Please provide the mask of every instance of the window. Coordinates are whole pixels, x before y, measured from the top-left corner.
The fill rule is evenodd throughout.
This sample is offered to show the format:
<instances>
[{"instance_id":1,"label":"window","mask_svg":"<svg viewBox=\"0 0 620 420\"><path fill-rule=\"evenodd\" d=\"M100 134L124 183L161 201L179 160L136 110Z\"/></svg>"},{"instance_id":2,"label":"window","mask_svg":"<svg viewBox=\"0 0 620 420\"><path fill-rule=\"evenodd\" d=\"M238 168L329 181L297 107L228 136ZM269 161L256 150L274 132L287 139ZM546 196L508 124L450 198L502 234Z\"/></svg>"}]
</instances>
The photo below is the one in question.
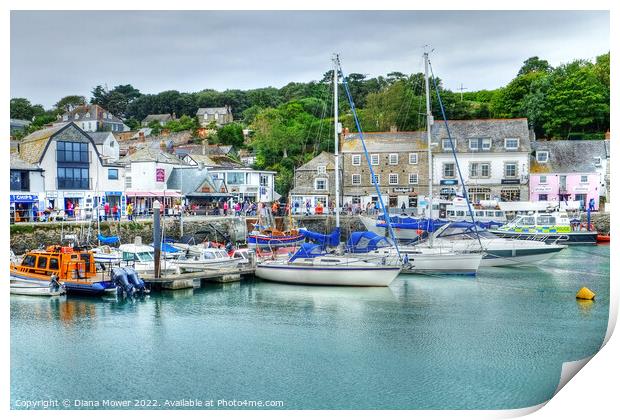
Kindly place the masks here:
<instances>
[{"instance_id":1,"label":"window","mask_svg":"<svg viewBox=\"0 0 620 420\"><path fill-rule=\"evenodd\" d=\"M481 149L484 150L490 150L491 148L491 139L489 138L485 138L481 139Z\"/></svg>"},{"instance_id":2,"label":"window","mask_svg":"<svg viewBox=\"0 0 620 420\"><path fill-rule=\"evenodd\" d=\"M409 184L418 184L418 174L414 173L410 174L409 175Z\"/></svg>"},{"instance_id":3,"label":"window","mask_svg":"<svg viewBox=\"0 0 620 420\"><path fill-rule=\"evenodd\" d=\"M73 142L57 141L57 162L70 162L87 163L89 162L88 143L84 142Z\"/></svg>"},{"instance_id":4,"label":"window","mask_svg":"<svg viewBox=\"0 0 620 420\"><path fill-rule=\"evenodd\" d=\"M47 266L47 257L43 256L39 256L37 260L37 268L41 269L45 269Z\"/></svg>"},{"instance_id":5,"label":"window","mask_svg":"<svg viewBox=\"0 0 620 420\"><path fill-rule=\"evenodd\" d=\"M50 270L57 270L59 269L58 260L57 258L50 258L49 267Z\"/></svg>"},{"instance_id":6,"label":"window","mask_svg":"<svg viewBox=\"0 0 620 420\"><path fill-rule=\"evenodd\" d=\"M542 184L547 184L547 176L545 175L541 175L539 178L539 183Z\"/></svg>"},{"instance_id":7,"label":"window","mask_svg":"<svg viewBox=\"0 0 620 420\"><path fill-rule=\"evenodd\" d=\"M352 174L352 185L360 185L361 183L361 175L359 174Z\"/></svg>"},{"instance_id":8,"label":"window","mask_svg":"<svg viewBox=\"0 0 620 420\"><path fill-rule=\"evenodd\" d=\"M442 148L444 151L447 150L452 150L452 143L454 146L456 150L456 140L446 139L442 139Z\"/></svg>"},{"instance_id":9,"label":"window","mask_svg":"<svg viewBox=\"0 0 620 420\"><path fill-rule=\"evenodd\" d=\"M267 187L269 184L269 177L266 175L260 175L260 179L259 180L260 186L265 187Z\"/></svg>"},{"instance_id":10,"label":"window","mask_svg":"<svg viewBox=\"0 0 620 420\"><path fill-rule=\"evenodd\" d=\"M477 178L490 177L490 163L473 162L471 163L470 164L470 177L473 178Z\"/></svg>"},{"instance_id":11,"label":"window","mask_svg":"<svg viewBox=\"0 0 620 420\"><path fill-rule=\"evenodd\" d=\"M63 121L68 121L68 115L63 115Z\"/></svg>"},{"instance_id":12,"label":"window","mask_svg":"<svg viewBox=\"0 0 620 420\"><path fill-rule=\"evenodd\" d=\"M78 113L77 112L74 116L75 121L76 120L80 119L80 117Z\"/></svg>"},{"instance_id":13,"label":"window","mask_svg":"<svg viewBox=\"0 0 620 420\"><path fill-rule=\"evenodd\" d=\"M33 255L27 255L23 260L21 265L29 267L34 267L35 265L35 256Z\"/></svg>"},{"instance_id":14,"label":"window","mask_svg":"<svg viewBox=\"0 0 620 420\"><path fill-rule=\"evenodd\" d=\"M245 176L243 172L231 172L227 173L227 184L234 185L240 185L245 183Z\"/></svg>"},{"instance_id":15,"label":"window","mask_svg":"<svg viewBox=\"0 0 620 420\"><path fill-rule=\"evenodd\" d=\"M503 188L500 193L501 201L520 201L520 190L516 188Z\"/></svg>"},{"instance_id":16,"label":"window","mask_svg":"<svg viewBox=\"0 0 620 420\"><path fill-rule=\"evenodd\" d=\"M10 190L15 191L30 191L29 184L29 171L11 170L10 173Z\"/></svg>"},{"instance_id":17,"label":"window","mask_svg":"<svg viewBox=\"0 0 620 420\"><path fill-rule=\"evenodd\" d=\"M549 152L547 151L537 151L536 154L536 161L540 163L544 163L548 162L549 156Z\"/></svg>"},{"instance_id":18,"label":"window","mask_svg":"<svg viewBox=\"0 0 620 420\"><path fill-rule=\"evenodd\" d=\"M594 163L597 167L602 165L602 161L601 157L595 157L594 159Z\"/></svg>"},{"instance_id":19,"label":"window","mask_svg":"<svg viewBox=\"0 0 620 420\"><path fill-rule=\"evenodd\" d=\"M89 189L89 168L62 167L58 166L57 169L57 187L60 189Z\"/></svg>"},{"instance_id":20,"label":"window","mask_svg":"<svg viewBox=\"0 0 620 420\"><path fill-rule=\"evenodd\" d=\"M580 183L588 183L588 176L586 175L581 175L580 178Z\"/></svg>"},{"instance_id":21,"label":"window","mask_svg":"<svg viewBox=\"0 0 620 420\"><path fill-rule=\"evenodd\" d=\"M86 119L90 118L90 114L88 111L85 115L85 118L88 118Z\"/></svg>"},{"instance_id":22,"label":"window","mask_svg":"<svg viewBox=\"0 0 620 420\"><path fill-rule=\"evenodd\" d=\"M352 160L352 165L355 166L359 166L361 163L361 155L357 154L354 154L351 156Z\"/></svg>"},{"instance_id":23,"label":"window","mask_svg":"<svg viewBox=\"0 0 620 420\"><path fill-rule=\"evenodd\" d=\"M489 200L491 192L490 188L484 187L471 187L468 191L469 196L473 202L479 202L482 200Z\"/></svg>"},{"instance_id":24,"label":"window","mask_svg":"<svg viewBox=\"0 0 620 420\"><path fill-rule=\"evenodd\" d=\"M380 175L376 174L374 176L374 181L376 184L380 184ZM370 179L370 183L373 183L373 178L371 174Z\"/></svg>"},{"instance_id":25,"label":"window","mask_svg":"<svg viewBox=\"0 0 620 420\"><path fill-rule=\"evenodd\" d=\"M418 154L416 153L409 153L409 164L418 164Z\"/></svg>"},{"instance_id":26,"label":"window","mask_svg":"<svg viewBox=\"0 0 620 420\"><path fill-rule=\"evenodd\" d=\"M130 176L125 176L125 188L127 189L132 187L132 177Z\"/></svg>"},{"instance_id":27,"label":"window","mask_svg":"<svg viewBox=\"0 0 620 420\"><path fill-rule=\"evenodd\" d=\"M315 179L315 190L319 190L322 191L327 190L327 180L323 178L319 178Z\"/></svg>"},{"instance_id":28,"label":"window","mask_svg":"<svg viewBox=\"0 0 620 420\"><path fill-rule=\"evenodd\" d=\"M539 194L538 196L538 200L541 201L548 201L548 194Z\"/></svg>"},{"instance_id":29,"label":"window","mask_svg":"<svg viewBox=\"0 0 620 420\"><path fill-rule=\"evenodd\" d=\"M504 146L506 150L517 150L519 146L519 139L517 138L506 138L504 142Z\"/></svg>"},{"instance_id":30,"label":"window","mask_svg":"<svg viewBox=\"0 0 620 420\"><path fill-rule=\"evenodd\" d=\"M517 164L513 162L507 162L506 164L505 162L504 172L505 178L513 178L517 177Z\"/></svg>"},{"instance_id":31,"label":"window","mask_svg":"<svg viewBox=\"0 0 620 420\"><path fill-rule=\"evenodd\" d=\"M379 159L379 154L372 154L371 157L371 165L375 166L379 165L380 160Z\"/></svg>"},{"instance_id":32,"label":"window","mask_svg":"<svg viewBox=\"0 0 620 420\"><path fill-rule=\"evenodd\" d=\"M389 176L389 184L392 185L397 185L398 183L398 174L390 173Z\"/></svg>"},{"instance_id":33,"label":"window","mask_svg":"<svg viewBox=\"0 0 620 420\"><path fill-rule=\"evenodd\" d=\"M469 149L472 150L490 150L491 146L491 139L489 138L471 138L473 139L469 139Z\"/></svg>"},{"instance_id":34,"label":"window","mask_svg":"<svg viewBox=\"0 0 620 420\"><path fill-rule=\"evenodd\" d=\"M322 166L317 166L317 172L320 174L326 174L326 166L324 165L320 165Z\"/></svg>"},{"instance_id":35,"label":"window","mask_svg":"<svg viewBox=\"0 0 620 420\"><path fill-rule=\"evenodd\" d=\"M108 179L111 180L118 180L118 169L108 169Z\"/></svg>"},{"instance_id":36,"label":"window","mask_svg":"<svg viewBox=\"0 0 620 420\"><path fill-rule=\"evenodd\" d=\"M444 163L443 166L443 177L446 178L451 178L455 177L455 164L453 163Z\"/></svg>"},{"instance_id":37,"label":"window","mask_svg":"<svg viewBox=\"0 0 620 420\"><path fill-rule=\"evenodd\" d=\"M389 156L388 161L389 165L397 165L398 163L398 154L394 153L390 153Z\"/></svg>"}]
</instances>

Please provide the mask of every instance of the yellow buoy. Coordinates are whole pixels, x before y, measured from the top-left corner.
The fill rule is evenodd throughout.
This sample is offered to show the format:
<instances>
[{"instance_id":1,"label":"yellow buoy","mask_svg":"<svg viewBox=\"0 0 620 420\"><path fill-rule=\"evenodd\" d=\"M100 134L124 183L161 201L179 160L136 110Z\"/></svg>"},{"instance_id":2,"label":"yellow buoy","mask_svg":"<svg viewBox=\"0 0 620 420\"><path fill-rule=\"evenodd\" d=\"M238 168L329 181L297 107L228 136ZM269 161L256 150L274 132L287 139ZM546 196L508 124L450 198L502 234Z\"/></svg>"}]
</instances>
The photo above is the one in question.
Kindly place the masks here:
<instances>
[{"instance_id":1,"label":"yellow buoy","mask_svg":"<svg viewBox=\"0 0 620 420\"><path fill-rule=\"evenodd\" d=\"M586 287L582 287L577 293L576 297L577 299L590 300L594 300L596 294Z\"/></svg>"}]
</instances>

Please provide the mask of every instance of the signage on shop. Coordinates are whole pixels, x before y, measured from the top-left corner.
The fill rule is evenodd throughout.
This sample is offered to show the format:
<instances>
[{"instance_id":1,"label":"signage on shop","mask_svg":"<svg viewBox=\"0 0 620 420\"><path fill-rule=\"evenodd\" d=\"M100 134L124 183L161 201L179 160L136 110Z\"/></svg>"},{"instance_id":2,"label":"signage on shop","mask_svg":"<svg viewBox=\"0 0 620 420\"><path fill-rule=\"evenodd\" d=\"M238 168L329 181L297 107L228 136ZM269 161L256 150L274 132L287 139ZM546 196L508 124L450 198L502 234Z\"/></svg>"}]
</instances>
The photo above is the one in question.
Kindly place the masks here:
<instances>
[{"instance_id":1,"label":"signage on shop","mask_svg":"<svg viewBox=\"0 0 620 420\"><path fill-rule=\"evenodd\" d=\"M516 179L503 179L501 180L501 184L506 185L516 185L520 184L520 180L518 178Z\"/></svg>"},{"instance_id":2,"label":"signage on shop","mask_svg":"<svg viewBox=\"0 0 620 420\"><path fill-rule=\"evenodd\" d=\"M161 168L156 168L156 182L165 182L165 169Z\"/></svg>"},{"instance_id":3,"label":"signage on shop","mask_svg":"<svg viewBox=\"0 0 620 420\"><path fill-rule=\"evenodd\" d=\"M552 191L552 190L551 186L547 185L539 185L534 188L534 192L541 193L548 193Z\"/></svg>"},{"instance_id":4,"label":"signage on shop","mask_svg":"<svg viewBox=\"0 0 620 420\"><path fill-rule=\"evenodd\" d=\"M409 187L394 187L393 190L393 192L398 193L407 193L412 191L413 190Z\"/></svg>"},{"instance_id":5,"label":"signage on shop","mask_svg":"<svg viewBox=\"0 0 620 420\"><path fill-rule=\"evenodd\" d=\"M38 201L38 197L37 195L23 194L14 194L10 195L10 201L13 202L34 202Z\"/></svg>"},{"instance_id":6,"label":"signage on shop","mask_svg":"<svg viewBox=\"0 0 620 420\"><path fill-rule=\"evenodd\" d=\"M440 185L458 185L458 180L454 179L450 180L440 180Z\"/></svg>"}]
</instances>

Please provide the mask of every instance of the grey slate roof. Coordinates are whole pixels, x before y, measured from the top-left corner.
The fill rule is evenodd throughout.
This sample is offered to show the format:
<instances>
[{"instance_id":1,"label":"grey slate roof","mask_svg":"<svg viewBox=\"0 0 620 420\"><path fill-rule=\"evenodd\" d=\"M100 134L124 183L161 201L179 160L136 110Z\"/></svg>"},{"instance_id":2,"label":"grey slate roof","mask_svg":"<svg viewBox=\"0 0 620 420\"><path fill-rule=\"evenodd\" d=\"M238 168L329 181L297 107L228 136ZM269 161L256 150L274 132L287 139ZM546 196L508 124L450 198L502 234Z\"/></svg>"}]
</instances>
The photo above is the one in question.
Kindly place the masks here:
<instances>
[{"instance_id":1,"label":"grey slate roof","mask_svg":"<svg viewBox=\"0 0 620 420\"><path fill-rule=\"evenodd\" d=\"M105 143L105 142L108 138L110 136L115 139L115 138L112 133L113 132L93 132L88 134L93 140L94 141L96 145L101 145Z\"/></svg>"},{"instance_id":2,"label":"grey slate roof","mask_svg":"<svg viewBox=\"0 0 620 420\"><path fill-rule=\"evenodd\" d=\"M363 133L364 141L369 153L376 152L401 152L421 150L426 150L426 133L422 131L414 132L373 132ZM353 133L347 135L341 145L341 151L345 153L362 153L363 149L359 134Z\"/></svg>"},{"instance_id":3,"label":"grey slate roof","mask_svg":"<svg viewBox=\"0 0 620 420\"><path fill-rule=\"evenodd\" d=\"M532 150L532 155L530 161L530 173L591 173L596 172L595 158L599 157L603 159L607 158L607 153L609 142L604 140L539 140L531 142ZM540 163L536 161L536 151L549 151L549 158L547 163Z\"/></svg>"},{"instance_id":4,"label":"grey slate roof","mask_svg":"<svg viewBox=\"0 0 620 420\"><path fill-rule=\"evenodd\" d=\"M217 107L203 108L199 108L196 113L196 115L202 115L206 114L213 115L217 113L218 114L226 114L229 112L230 108L226 106L222 107Z\"/></svg>"},{"instance_id":5,"label":"grey slate roof","mask_svg":"<svg viewBox=\"0 0 620 420\"><path fill-rule=\"evenodd\" d=\"M451 137L456 141L456 148L458 152L469 153L469 139L474 138L491 138L491 147L490 152L499 151L505 151L504 142L506 138L519 138L519 146L517 151L524 152L530 152L530 142L528 122L526 118L518 118L516 119L489 119L467 120L448 120L448 125ZM448 139L448 133L444 120L436 120L432 126L431 131L433 142L438 143L437 151L441 151L441 139Z\"/></svg>"},{"instance_id":6,"label":"grey slate roof","mask_svg":"<svg viewBox=\"0 0 620 420\"><path fill-rule=\"evenodd\" d=\"M148 114L142 121L142 123L148 123L152 121L166 122L172 120L172 115L170 114Z\"/></svg>"},{"instance_id":7,"label":"grey slate roof","mask_svg":"<svg viewBox=\"0 0 620 420\"><path fill-rule=\"evenodd\" d=\"M184 162L179 159L175 156L171 154L164 152L158 148L150 147L143 147L135 152L124 157L119 161L123 163L138 162L160 162L173 164L184 165Z\"/></svg>"},{"instance_id":8,"label":"grey slate roof","mask_svg":"<svg viewBox=\"0 0 620 420\"><path fill-rule=\"evenodd\" d=\"M108 111L99 105L85 104L76 107L70 111L64 113L56 122L57 123L76 121L75 115L79 115L77 120L81 121L84 120L89 121L100 120L109 121L117 123L124 123L119 118L113 115ZM66 115L69 119L66 121L62 118ZM107 118L102 117L105 112ZM88 117L85 115L88 114Z\"/></svg>"},{"instance_id":9,"label":"grey slate roof","mask_svg":"<svg viewBox=\"0 0 620 420\"><path fill-rule=\"evenodd\" d=\"M211 175L206 167L201 169L198 167L185 168L174 168L169 177L167 183L167 188L170 189L180 190L183 195L197 191L205 183L207 183L215 193L217 190Z\"/></svg>"},{"instance_id":10,"label":"grey slate roof","mask_svg":"<svg viewBox=\"0 0 620 420\"><path fill-rule=\"evenodd\" d=\"M334 155L330 153L323 151L318 155L308 162L295 169L298 171L317 171L317 166L326 166L326 170L334 170ZM343 160L341 156L340 161Z\"/></svg>"},{"instance_id":11,"label":"grey slate roof","mask_svg":"<svg viewBox=\"0 0 620 420\"><path fill-rule=\"evenodd\" d=\"M36 164L32 164L25 161L21 159L17 153L10 153L10 170L22 170L39 171L43 170Z\"/></svg>"}]
</instances>

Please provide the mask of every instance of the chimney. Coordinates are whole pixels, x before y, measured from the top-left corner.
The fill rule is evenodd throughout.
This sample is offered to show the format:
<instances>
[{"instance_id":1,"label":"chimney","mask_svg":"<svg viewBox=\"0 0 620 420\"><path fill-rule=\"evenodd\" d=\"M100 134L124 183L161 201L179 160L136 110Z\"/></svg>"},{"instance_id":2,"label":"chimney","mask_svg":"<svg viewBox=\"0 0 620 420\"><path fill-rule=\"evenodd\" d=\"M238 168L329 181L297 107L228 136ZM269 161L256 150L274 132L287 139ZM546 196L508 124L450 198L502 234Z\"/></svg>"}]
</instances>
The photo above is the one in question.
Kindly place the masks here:
<instances>
[{"instance_id":1,"label":"chimney","mask_svg":"<svg viewBox=\"0 0 620 420\"><path fill-rule=\"evenodd\" d=\"M138 134L139 140L141 142L145 142L145 137L144 132L140 131Z\"/></svg>"}]
</instances>

